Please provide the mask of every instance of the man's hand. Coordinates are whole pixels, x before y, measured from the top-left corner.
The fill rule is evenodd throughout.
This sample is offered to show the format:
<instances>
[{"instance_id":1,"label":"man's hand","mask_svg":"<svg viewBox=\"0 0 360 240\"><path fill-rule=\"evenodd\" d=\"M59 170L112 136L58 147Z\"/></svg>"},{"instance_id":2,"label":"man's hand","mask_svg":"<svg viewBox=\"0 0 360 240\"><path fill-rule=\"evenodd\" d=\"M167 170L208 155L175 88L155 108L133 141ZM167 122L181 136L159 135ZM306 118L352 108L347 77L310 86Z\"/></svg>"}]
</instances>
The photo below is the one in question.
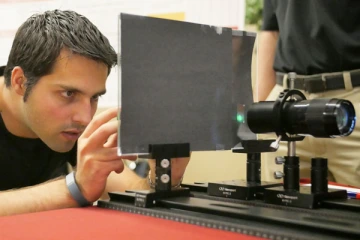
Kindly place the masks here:
<instances>
[{"instance_id":1,"label":"man's hand","mask_svg":"<svg viewBox=\"0 0 360 240\"><path fill-rule=\"evenodd\" d=\"M122 158L117 155L117 151L116 136L119 123L116 121L109 121L117 116L118 110L117 108L113 108L95 116L78 140L77 167L76 180L85 198L90 202L96 201L104 191L108 176L113 171L120 174L124 168Z\"/></svg>"}]
</instances>

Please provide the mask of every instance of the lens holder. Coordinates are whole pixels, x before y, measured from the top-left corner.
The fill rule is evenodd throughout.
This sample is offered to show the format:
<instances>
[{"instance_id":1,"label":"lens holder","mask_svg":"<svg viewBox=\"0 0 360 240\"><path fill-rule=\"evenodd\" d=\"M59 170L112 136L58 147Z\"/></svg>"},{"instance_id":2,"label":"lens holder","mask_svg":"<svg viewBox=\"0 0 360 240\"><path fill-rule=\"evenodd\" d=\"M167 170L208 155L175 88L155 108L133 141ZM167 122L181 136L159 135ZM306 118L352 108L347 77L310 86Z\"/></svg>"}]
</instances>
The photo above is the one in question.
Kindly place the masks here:
<instances>
[{"instance_id":1,"label":"lens holder","mask_svg":"<svg viewBox=\"0 0 360 240\"><path fill-rule=\"evenodd\" d=\"M283 126L284 126L283 115L283 109L284 105L289 98L294 98L289 100L291 101L296 100L300 101L302 100L306 100L306 98L304 94L300 91L295 89L285 89L284 91L280 93L274 104L273 111L273 124L275 127L275 132L277 136L282 136L281 140L284 141L302 141L304 138L304 136L296 136L298 135L291 136L287 135L287 134Z\"/></svg>"}]
</instances>

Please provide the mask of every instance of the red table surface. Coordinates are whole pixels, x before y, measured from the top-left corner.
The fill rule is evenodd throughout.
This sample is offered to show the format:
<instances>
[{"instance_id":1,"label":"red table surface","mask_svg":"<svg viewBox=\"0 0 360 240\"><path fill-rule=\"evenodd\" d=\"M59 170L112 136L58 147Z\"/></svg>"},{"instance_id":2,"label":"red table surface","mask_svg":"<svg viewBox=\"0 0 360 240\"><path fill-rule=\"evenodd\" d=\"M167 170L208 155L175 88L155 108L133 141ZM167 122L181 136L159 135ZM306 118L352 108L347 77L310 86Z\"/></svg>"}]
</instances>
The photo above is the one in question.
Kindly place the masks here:
<instances>
[{"instance_id":1,"label":"red table surface","mask_svg":"<svg viewBox=\"0 0 360 240\"><path fill-rule=\"evenodd\" d=\"M137 239L145 240L154 239L191 240L204 239L209 240L222 239L237 239L252 240L261 238L231 232L214 229L183 223L136 214L107 209L92 207L87 208L81 208L65 209L3 217L0 217L0 240L13 240L17 239L22 240L27 239L46 240L69 239Z\"/></svg>"}]
</instances>

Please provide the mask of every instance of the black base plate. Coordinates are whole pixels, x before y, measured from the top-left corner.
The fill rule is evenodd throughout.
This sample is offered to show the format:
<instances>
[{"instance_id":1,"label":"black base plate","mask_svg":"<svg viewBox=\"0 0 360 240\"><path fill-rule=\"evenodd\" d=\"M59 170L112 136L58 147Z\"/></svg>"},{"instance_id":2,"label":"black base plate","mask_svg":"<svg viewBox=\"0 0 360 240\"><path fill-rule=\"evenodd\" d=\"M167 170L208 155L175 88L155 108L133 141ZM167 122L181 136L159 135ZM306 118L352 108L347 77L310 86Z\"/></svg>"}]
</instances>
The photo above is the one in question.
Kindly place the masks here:
<instances>
[{"instance_id":1,"label":"black base plate","mask_svg":"<svg viewBox=\"0 0 360 240\"><path fill-rule=\"evenodd\" d=\"M134 203L135 207L141 207L145 208L152 207L156 205L158 200L170 198L175 197L189 197L190 195L190 190L187 188L176 188L169 191L163 191L147 190L143 190L120 192L110 192L108 193L111 201Z\"/></svg>"},{"instance_id":2,"label":"black base plate","mask_svg":"<svg viewBox=\"0 0 360 240\"><path fill-rule=\"evenodd\" d=\"M282 186L282 183L267 182L263 181L259 183L253 182L248 182L244 180L232 180L228 181L223 181L211 183L208 184L208 189L207 193L211 196L216 196L244 200L262 199L262 194L265 188Z\"/></svg>"},{"instance_id":3,"label":"black base plate","mask_svg":"<svg viewBox=\"0 0 360 240\"><path fill-rule=\"evenodd\" d=\"M329 189L328 192L322 193L311 193L311 187L305 186L301 186L299 191L290 191L286 190L282 187L266 188L264 191L264 199L265 203L287 206L297 207L304 208L309 208L311 209L320 207L324 200L341 199L347 199L347 194L346 190L341 190Z\"/></svg>"}]
</instances>

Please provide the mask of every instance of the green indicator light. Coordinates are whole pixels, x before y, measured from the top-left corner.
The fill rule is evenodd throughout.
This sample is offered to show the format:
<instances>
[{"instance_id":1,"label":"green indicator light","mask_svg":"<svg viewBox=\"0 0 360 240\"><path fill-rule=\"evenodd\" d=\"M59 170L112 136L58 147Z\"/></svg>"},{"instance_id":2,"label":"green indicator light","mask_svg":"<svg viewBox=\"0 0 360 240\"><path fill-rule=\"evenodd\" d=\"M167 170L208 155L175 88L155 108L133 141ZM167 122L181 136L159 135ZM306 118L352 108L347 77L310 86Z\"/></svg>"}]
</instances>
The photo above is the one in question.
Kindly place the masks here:
<instances>
[{"instance_id":1,"label":"green indicator light","mask_svg":"<svg viewBox=\"0 0 360 240\"><path fill-rule=\"evenodd\" d=\"M244 122L244 116L240 114L237 114L237 122L242 123Z\"/></svg>"}]
</instances>

